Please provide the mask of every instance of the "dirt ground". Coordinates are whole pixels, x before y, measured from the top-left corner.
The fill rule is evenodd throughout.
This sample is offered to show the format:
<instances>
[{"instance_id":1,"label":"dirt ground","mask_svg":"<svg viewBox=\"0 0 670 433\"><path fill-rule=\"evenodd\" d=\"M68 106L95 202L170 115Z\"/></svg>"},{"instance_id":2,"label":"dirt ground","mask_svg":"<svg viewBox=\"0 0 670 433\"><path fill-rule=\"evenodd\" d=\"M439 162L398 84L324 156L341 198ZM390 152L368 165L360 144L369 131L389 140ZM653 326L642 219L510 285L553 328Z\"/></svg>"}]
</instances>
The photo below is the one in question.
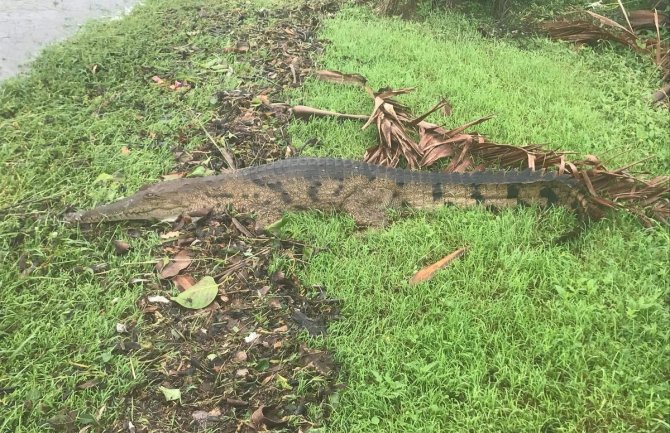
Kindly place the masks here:
<instances>
[{"instance_id":1,"label":"dirt ground","mask_svg":"<svg viewBox=\"0 0 670 433\"><path fill-rule=\"evenodd\" d=\"M251 215L219 215L203 217L198 222L183 218L160 236L165 240L157 254L172 258L170 262L156 265L162 284L148 285L146 295L137 302L145 316L140 326L130 327L128 337L115 349L117 353L135 354L148 365L148 382L126 398L126 414L111 431L138 432L216 431L224 432L283 431L305 431L322 423L328 416L327 397L343 385L338 382L338 368L329 353L311 345L308 335L321 337L312 341L316 344L325 338L327 323L337 317L339 305L319 287L305 287L293 276L271 268L272 259L281 256L284 261L301 263L305 245L255 232ZM316 39L315 32L321 18L337 9L336 2L320 2L297 8L270 10L240 7L219 18L222 27L235 29L236 46L232 48L249 57L255 73L242 88L216 93L219 117L203 127L204 143L223 135L234 154L212 144L193 151L174 148L174 173L165 177L178 177L200 165L208 165L214 172L233 165L237 168L259 164L296 153L285 130L289 117L287 112L269 102L280 102L286 89L300 85L312 66L311 57L322 50L322 43ZM201 310L189 310L167 300L175 288L184 291L205 276L212 276L219 285L219 294L210 306ZM181 396L173 401L167 401L172 391L179 389ZM202 9L200 15L212 12Z\"/></svg>"}]
</instances>

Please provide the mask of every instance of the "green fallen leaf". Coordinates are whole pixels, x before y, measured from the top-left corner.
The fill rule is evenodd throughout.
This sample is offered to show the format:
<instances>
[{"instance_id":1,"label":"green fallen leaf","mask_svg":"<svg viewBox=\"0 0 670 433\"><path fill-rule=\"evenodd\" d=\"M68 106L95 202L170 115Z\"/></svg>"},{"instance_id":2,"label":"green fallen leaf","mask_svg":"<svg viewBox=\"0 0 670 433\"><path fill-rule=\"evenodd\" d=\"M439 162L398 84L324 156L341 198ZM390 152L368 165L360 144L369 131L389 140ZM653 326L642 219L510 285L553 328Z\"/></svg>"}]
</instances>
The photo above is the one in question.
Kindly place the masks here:
<instances>
[{"instance_id":1,"label":"green fallen leaf","mask_svg":"<svg viewBox=\"0 0 670 433\"><path fill-rule=\"evenodd\" d=\"M194 285L177 296L171 299L186 308L193 309L200 309L209 305L216 297L218 293L218 286L214 279L210 276L206 276Z\"/></svg>"},{"instance_id":2,"label":"green fallen leaf","mask_svg":"<svg viewBox=\"0 0 670 433\"><path fill-rule=\"evenodd\" d=\"M89 413L80 413L78 417L78 421L81 423L86 425L89 424L97 425L99 423L98 422L94 415Z\"/></svg>"},{"instance_id":3,"label":"green fallen leaf","mask_svg":"<svg viewBox=\"0 0 670 433\"><path fill-rule=\"evenodd\" d=\"M190 173L185 177L201 177L208 176L214 174L214 171L203 166L196 166L191 173Z\"/></svg>"},{"instance_id":4,"label":"green fallen leaf","mask_svg":"<svg viewBox=\"0 0 670 433\"><path fill-rule=\"evenodd\" d=\"M264 230L270 233L278 233L281 228L287 224L288 220L289 219L285 216L280 219L270 224L264 228Z\"/></svg>"},{"instance_id":5,"label":"green fallen leaf","mask_svg":"<svg viewBox=\"0 0 670 433\"><path fill-rule=\"evenodd\" d=\"M97 176L93 183L103 182L107 182L113 180L114 180L114 176L111 175L106 173L102 173Z\"/></svg>"},{"instance_id":6,"label":"green fallen leaf","mask_svg":"<svg viewBox=\"0 0 670 433\"><path fill-rule=\"evenodd\" d=\"M278 375L275 376L275 378L278 388L286 390L291 390L292 386L289 384L287 379L282 376L278 374Z\"/></svg>"},{"instance_id":7,"label":"green fallen leaf","mask_svg":"<svg viewBox=\"0 0 670 433\"><path fill-rule=\"evenodd\" d=\"M167 402L168 401L172 401L181 400L181 393L180 389L171 389L160 386L159 388L160 390L163 394Z\"/></svg>"}]
</instances>

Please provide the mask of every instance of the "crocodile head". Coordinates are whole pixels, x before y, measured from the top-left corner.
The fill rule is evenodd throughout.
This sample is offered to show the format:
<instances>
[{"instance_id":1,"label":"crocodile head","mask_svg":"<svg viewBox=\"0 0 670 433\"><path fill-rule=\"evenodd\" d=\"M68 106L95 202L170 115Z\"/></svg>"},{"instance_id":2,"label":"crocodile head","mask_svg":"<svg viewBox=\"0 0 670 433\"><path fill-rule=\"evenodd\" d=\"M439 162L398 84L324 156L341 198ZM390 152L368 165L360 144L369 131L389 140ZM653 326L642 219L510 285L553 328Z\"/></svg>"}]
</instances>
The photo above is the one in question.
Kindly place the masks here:
<instances>
[{"instance_id":1,"label":"crocodile head","mask_svg":"<svg viewBox=\"0 0 670 433\"><path fill-rule=\"evenodd\" d=\"M70 223L87 223L110 222L124 220L164 221L173 221L183 213L195 213L195 216L201 216L206 207L200 199L201 195L193 188L188 188L192 182L188 181L178 184L174 181L167 181L143 188L135 194L131 196L112 203L100 206L88 211L70 213L65 216L65 220Z\"/></svg>"}]
</instances>

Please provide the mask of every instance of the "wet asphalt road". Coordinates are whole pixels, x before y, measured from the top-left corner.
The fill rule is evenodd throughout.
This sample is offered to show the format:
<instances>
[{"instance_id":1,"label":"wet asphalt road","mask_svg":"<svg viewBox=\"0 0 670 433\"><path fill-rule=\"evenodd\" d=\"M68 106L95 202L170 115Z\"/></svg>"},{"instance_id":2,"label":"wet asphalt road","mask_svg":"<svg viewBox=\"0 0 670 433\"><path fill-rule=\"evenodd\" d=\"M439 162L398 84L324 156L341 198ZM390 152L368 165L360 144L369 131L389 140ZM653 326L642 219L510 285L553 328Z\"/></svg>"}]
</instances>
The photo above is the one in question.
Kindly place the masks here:
<instances>
[{"instance_id":1,"label":"wet asphalt road","mask_svg":"<svg viewBox=\"0 0 670 433\"><path fill-rule=\"evenodd\" d=\"M80 24L92 18L105 18L121 15L135 4L138 0L0 0L0 80L12 76L25 69L21 66L37 55L44 46L52 42L61 40L74 33Z\"/></svg>"}]
</instances>

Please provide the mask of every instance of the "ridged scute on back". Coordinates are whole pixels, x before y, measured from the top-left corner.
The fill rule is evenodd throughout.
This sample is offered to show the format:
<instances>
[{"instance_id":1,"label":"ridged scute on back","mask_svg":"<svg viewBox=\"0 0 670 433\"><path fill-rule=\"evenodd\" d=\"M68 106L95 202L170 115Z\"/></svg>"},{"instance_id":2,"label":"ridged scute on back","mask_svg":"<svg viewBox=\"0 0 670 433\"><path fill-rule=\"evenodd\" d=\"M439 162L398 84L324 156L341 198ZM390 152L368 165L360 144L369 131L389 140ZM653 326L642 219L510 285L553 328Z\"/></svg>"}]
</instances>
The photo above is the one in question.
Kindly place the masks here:
<instances>
[{"instance_id":1,"label":"ridged scute on back","mask_svg":"<svg viewBox=\"0 0 670 433\"><path fill-rule=\"evenodd\" d=\"M239 171L240 175L251 180L299 178L314 179L340 179L358 175L370 178L378 177L391 180L400 183L435 183L465 185L470 184L523 184L541 182L562 182L574 187L578 183L568 176L559 175L555 172L526 170L495 170L461 173L447 173L423 171L414 171L380 166L358 161L329 158L319 158L305 157L303 158L293 158L282 160L269 164L246 168Z\"/></svg>"}]
</instances>

